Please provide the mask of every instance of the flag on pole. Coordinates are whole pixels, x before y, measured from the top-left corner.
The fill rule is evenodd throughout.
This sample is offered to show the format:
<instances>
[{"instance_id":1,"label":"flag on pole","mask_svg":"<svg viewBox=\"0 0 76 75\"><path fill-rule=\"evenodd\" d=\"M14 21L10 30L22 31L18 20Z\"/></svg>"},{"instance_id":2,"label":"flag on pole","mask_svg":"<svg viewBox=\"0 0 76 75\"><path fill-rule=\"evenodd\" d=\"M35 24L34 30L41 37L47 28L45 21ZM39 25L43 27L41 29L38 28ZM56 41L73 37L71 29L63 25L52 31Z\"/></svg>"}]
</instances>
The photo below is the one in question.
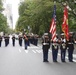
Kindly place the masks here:
<instances>
[{"instance_id":1,"label":"flag on pole","mask_svg":"<svg viewBox=\"0 0 76 75\"><path fill-rule=\"evenodd\" d=\"M49 31L52 35L52 41L54 41L55 43L56 39L56 5L54 5L54 10L53 15L52 22L50 26L50 31Z\"/></svg>"},{"instance_id":2,"label":"flag on pole","mask_svg":"<svg viewBox=\"0 0 76 75\"><path fill-rule=\"evenodd\" d=\"M68 39L69 41L69 34L68 21L68 10L66 6L65 5L64 12L63 21L62 26L62 30L64 33L67 41Z\"/></svg>"}]
</instances>

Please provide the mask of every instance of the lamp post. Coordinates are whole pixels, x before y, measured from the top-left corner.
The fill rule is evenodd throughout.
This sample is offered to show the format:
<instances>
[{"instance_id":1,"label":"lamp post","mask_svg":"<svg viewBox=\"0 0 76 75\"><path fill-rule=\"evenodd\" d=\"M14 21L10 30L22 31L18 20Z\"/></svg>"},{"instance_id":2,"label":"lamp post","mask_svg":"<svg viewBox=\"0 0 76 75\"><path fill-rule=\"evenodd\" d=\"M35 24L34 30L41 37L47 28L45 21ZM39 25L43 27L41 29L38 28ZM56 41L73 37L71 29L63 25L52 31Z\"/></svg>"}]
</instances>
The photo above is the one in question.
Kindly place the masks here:
<instances>
[{"instance_id":1,"label":"lamp post","mask_svg":"<svg viewBox=\"0 0 76 75\"><path fill-rule=\"evenodd\" d=\"M30 34L30 26L28 26L28 30Z\"/></svg>"},{"instance_id":2,"label":"lamp post","mask_svg":"<svg viewBox=\"0 0 76 75\"><path fill-rule=\"evenodd\" d=\"M26 30L27 29L23 29L23 36L25 34Z\"/></svg>"}]
</instances>

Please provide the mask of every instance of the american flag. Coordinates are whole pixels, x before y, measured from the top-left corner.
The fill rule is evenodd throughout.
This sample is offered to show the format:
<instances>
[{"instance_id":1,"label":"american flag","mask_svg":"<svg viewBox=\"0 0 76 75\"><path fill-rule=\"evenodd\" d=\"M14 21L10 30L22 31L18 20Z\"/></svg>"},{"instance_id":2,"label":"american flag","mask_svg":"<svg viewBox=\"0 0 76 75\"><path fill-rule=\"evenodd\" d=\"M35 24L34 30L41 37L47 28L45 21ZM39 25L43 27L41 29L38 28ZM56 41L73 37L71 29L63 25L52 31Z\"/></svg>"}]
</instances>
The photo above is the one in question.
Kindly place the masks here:
<instances>
[{"instance_id":1,"label":"american flag","mask_svg":"<svg viewBox=\"0 0 76 75\"><path fill-rule=\"evenodd\" d=\"M53 15L52 22L50 26L50 31L49 31L52 35L52 41L54 41L55 43L56 39L56 5L54 5L54 10Z\"/></svg>"}]
</instances>

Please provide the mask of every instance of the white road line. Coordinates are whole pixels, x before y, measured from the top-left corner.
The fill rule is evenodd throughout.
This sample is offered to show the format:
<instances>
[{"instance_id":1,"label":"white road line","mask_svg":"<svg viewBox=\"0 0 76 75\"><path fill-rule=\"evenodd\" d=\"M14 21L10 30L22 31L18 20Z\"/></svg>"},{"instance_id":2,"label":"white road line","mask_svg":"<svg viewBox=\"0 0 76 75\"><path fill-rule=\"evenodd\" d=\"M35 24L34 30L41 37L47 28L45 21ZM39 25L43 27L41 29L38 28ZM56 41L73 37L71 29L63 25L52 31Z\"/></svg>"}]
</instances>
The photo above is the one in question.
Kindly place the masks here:
<instances>
[{"instance_id":1,"label":"white road line","mask_svg":"<svg viewBox=\"0 0 76 75\"><path fill-rule=\"evenodd\" d=\"M37 52L35 50L31 50L35 53Z\"/></svg>"},{"instance_id":2,"label":"white road line","mask_svg":"<svg viewBox=\"0 0 76 75\"><path fill-rule=\"evenodd\" d=\"M75 59L74 59L73 60L75 63L76 61ZM65 58L68 59L67 55Z\"/></svg>"},{"instance_id":3,"label":"white road line","mask_svg":"<svg viewBox=\"0 0 76 75\"><path fill-rule=\"evenodd\" d=\"M75 63L76 61L75 59L74 59L73 60Z\"/></svg>"},{"instance_id":4,"label":"white road line","mask_svg":"<svg viewBox=\"0 0 76 75\"><path fill-rule=\"evenodd\" d=\"M29 46L26 48L31 48L29 49L34 48L39 48L35 46ZM25 48L23 47L22 47L23 49Z\"/></svg>"},{"instance_id":5,"label":"white road line","mask_svg":"<svg viewBox=\"0 0 76 75\"><path fill-rule=\"evenodd\" d=\"M41 50L31 50L35 53L41 53L43 51ZM27 47L30 48L40 48L35 46L29 46L31 47ZM73 57L76 58L76 54L73 54ZM50 53L53 51L49 50L49 54ZM64 57L67 59L68 59L68 56ZM27 52L29 51L25 50L26 53L29 53ZM62 56L60 55L62 54L58 53L59 56ZM73 60L75 63L76 61L75 59L74 59ZM21 52L20 48L19 51L20 52ZM23 47L22 47L23 49L25 48ZM66 53L66 55L67 55L67 54Z\"/></svg>"},{"instance_id":6,"label":"white road line","mask_svg":"<svg viewBox=\"0 0 76 75\"><path fill-rule=\"evenodd\" d=\"M76 54L73 54L73 57L76 58Z\"/></svg>"},{"instance_id":7,"label":"white road line","mask_svg":"<svg viewBox=\"0 0 76 75\"><path fill-rule=\"evenodd\" d=\"M42 50L39 50L40 53L42 53Z\"/></svg>"},{"instance_id":8,"label":"white road line","mask_svg":"<svg viewBox=\"0 0 76 75\"><path fill-rule=\"evenodd\" d=\"M73 54L73 57L76 58L76 54ZM67 56L64 58L68 59L68 53L67 55L66 53ZM59 56L62 56L60 55L62 54L58 53ZM76 61L75 59L74 59L73 60L75 63ZM53 52L51 50L48 51Z\"/></svg>"},{"instance_id":9,"label":"white road line","mask_svg":"<svg viewBox=\"0 0 76 75\"><path fill-rule=\"evenodd\" d=\"M21 52L21 50L19 49L20 54Z\"/></svg>"},{"instance_id":10,"label":"white road line","mask_svg":"<svg viewBox=\"0 0 76 75\"><path fill-rule=\"evenodd\" d=\"M76 57L72 56L74 57L73 60L75 63L76 61L74 58L76 58ZM68 59L68 56L64 57L67 59ZM62 55L58 53L59 57L60 56ZM67 53L66 55L68 55Z\"/></svg>"},{"instance_id":11,"label":"white road line","mask_svg":"<svg viewBox=\"0 0 76 75\"><path fill-rule=\"evenodd\" d=\"M31 46L33 47L28 47L31 48L37 48L39 47Z\"/></svg>"},{"instance_id":12,"label":"white road line","mask_svg":"<svg viewBox=\"0 0 76 75\"><path fill-rule=\"evenodd\" d=\"M27 53L28 53L28 50L23 50Z\"/></svg>"},{"instance_id":13,"label":"white road line","mask_svg":"<svg viewBox=\"0 0 76 75\"><path fill-rule=\"evenodd\" d=\"M39 50L35 50L39 53L41 52Z\"/></svg>"}]
</instances>

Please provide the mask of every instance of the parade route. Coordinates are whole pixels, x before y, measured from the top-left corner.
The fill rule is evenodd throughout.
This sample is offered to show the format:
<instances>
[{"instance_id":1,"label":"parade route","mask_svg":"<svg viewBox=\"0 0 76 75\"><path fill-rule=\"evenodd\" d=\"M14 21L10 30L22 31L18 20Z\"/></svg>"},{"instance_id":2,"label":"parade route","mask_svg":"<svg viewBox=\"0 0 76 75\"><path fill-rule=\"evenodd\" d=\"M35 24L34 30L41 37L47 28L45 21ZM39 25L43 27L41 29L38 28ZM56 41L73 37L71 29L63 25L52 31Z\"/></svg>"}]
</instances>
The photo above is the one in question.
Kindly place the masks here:
<instances>
[{"instance_id":1,"label":"parade route","mask_svg":"<svg viewBox=\"0 0 76 75\"><path fill-rule=\"evenodd\" d=\"M35 46L31 44L26 51L24 48L24 46L21 47L18 45L18 41L16 41L16 44L14 48L11 43L10 41L10 44L6 47L4 46L4 42L1 48L0 49L0 75L52 75L50 74L55 75L65 75L63 74L68 75L70 75L75 74L76 64L76 54L74 54L74 62L69 62L68 59L67 55L66 57L66 63L62 63L60 59L60 54L58 54L58 61L59 62L55 63L52 61L52 57L51 48L49 51L49 59L48 57L49 62L48 63L44 62L43 61L43 56L42 47L41 45Z\"/></svg>"}]
</instances>

